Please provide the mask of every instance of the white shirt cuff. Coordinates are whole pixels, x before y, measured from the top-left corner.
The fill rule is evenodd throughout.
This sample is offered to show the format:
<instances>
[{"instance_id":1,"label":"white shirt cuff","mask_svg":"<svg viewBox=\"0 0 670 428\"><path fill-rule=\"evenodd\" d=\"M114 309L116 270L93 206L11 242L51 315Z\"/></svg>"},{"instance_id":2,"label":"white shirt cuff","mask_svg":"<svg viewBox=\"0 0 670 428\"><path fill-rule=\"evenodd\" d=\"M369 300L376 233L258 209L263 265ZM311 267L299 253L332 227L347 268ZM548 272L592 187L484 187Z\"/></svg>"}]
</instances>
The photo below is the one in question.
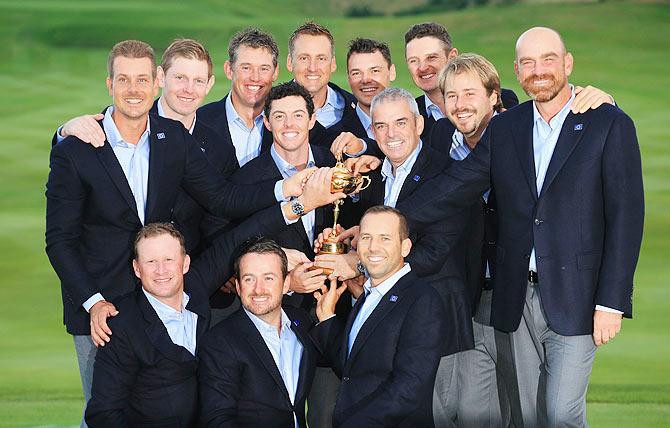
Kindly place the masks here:
<instances>
[{"instance_id":1,"label":"white shirt cuff","mask_svg":"<svg viewBox=\"0 0 670 428\"><path fill-rule=\"evenodd\" d=\"M57 129L56 136L56 140L57 144L61 143L66 137L64 137L61 135L61 131L63 127L63 125L62 125Z\"/></svg>"},{"instance_id":2,"label":"white shirt cuff","mask_svg":"<svg viewBox=\"0 0 670 428\"><path fill-rule=\"evenodd\" d=\"M336 316L336 314L333 314L327 318L323 320L318 322L316 325L318 325Z\"/></svg>"},{"instance_id":3,"label":"white shirt cuff","mask_svg":"<svg viewBox=\"0 0 670 428\"><path fill-rule=\"evenodd\" d=\"M280 180L275 183L274 192L275 197L277 202L282 202L287 200L284 196L283 191L283 187L284 179L283 179L281 180Z\"/></svg>"},{"instance_id":4,"label":"white shirt cuff","mask_svg":"<svg viewBox=\"0 0 670 428\"><path fill-rule=\"evenodd\" d=\"M623 312L619 310L615 309L600 305L596 305L595 310L606 312L619 314L623 314Z\"/></svg>"},{"instance_id":5,"label":"white shirt cuff","mask_svg":"<svg viewBox=\"0 0 670 428\"><path fill-rule=\"evenodd\" d=\"M101 293L96 293L84 302L82 305L87 312L90 312L90 310L96 303L100 301L105 300Z\"/></svg>"}]
</instances>

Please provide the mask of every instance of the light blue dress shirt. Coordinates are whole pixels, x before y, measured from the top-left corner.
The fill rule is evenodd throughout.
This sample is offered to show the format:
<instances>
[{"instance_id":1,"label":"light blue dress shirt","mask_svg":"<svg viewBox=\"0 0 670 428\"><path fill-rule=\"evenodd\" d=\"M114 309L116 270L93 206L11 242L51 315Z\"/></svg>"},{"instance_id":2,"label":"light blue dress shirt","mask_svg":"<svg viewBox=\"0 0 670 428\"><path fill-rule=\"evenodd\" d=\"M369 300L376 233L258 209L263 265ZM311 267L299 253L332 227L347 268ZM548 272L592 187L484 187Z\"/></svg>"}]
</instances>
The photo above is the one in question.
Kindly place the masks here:
<instances>
[{"instance_id":1,"label":"light blue dress shirt","mask_svg":"<svg viewBox=\"0 0 670 428\"><path fill-rule=\"evenodd\" d=\"M248 128L244 120L237 113L232 103L232 95L230 92L226 98L225 107L229 130L239 164L242 166L259 155L261 150L262 140L264 125L263 120L264 116L263 112L254 119L254 123L252 128Z\"/></svg>"},{"instance_id":2,"label":"light blue dress shirt","mask_svg":"<svg viewBox=\"0 0 670 428\"><path fill-rule=\"evenodd\" d=\"M142 224L145 224L145 214L148 184L150 145L149 139L150 129L149 119L147 121L147 126L145 131L140 138L137 144L132 144L124 141L113 120L112 115L114 109L112 105L106 111L103 121L103 126L107 139L111 146L117 158L130 187L136 203L137 213Z\"/></svg>"},{"instance_id":3,"label":"light blue dress shirt","mask_svg":"<svg viewBox=\"0 0 670 428\"><path fill-rule=\"evenodd\" d=\"M357 104L355 110L363 127L365 130L369 138L375 139L372 127L372 120L370 116L362 110L359 104Z\"/></svg>"},{"instance_id":4,"label":"light blue dress shirt","mask_svg":"<svg viewBox=\"0 0 670 428\"><path fill-rule=\"evenodd\" d=\"M274 144L270 147L270 153L283 178L289 178L299 171L297 168L283 159L276 150ZM315 209L300 217L300 218L310 243L314 243L315 212ZM315 167L315 163L311 147L309 147L309 151L308 160L306 168Z\"/></svg>"},{"instance_id":5,"label":"light blue dress shirt","mask_svg":"<svg viewBox=\"0 0 670 428\"><path fill-rule=\"evenodd\" d=\"M327 97L324 106L316 110L316 118L319 123L326 128L330 127L341 120L345 105L345 100L340 94L329 86L327 88Z\"/></svg>"},{"instance_id":6,"label":"light blue dress shirt","mask_svg":"<svg viewBox=\"0 0 670 428\"><path fill-rule=\"evenodd\" d=\"M426 111L429 116L432 116L435 121L436 121L445 117L445 116L437 105L433 103L427 95L424 95L425 103L426 107Z\"/></svg>"},{"instance_id":7,"label":"light blue dress shirt","mask_svg":"<svg viewBox=\"0 0 670 428\"><path fill-rule=\"evenodd\" d=\"M417 146L410 156L406 159L404 163L396 168L395 175L393 173L393 168L391 162L386 158L384 159L381 171L382 177L385 183L385 188L384 205L388 206L395 207L404 182L410 173L413 166L422 148L422 141L420 140Z\"/></svg>"},{"instance_id":8,"label":"light blue dress shirt","mask_svg":"<svg viewBox=\"0 0 670 428\"><path fill-rule=\"evenodd\" d=\"M404 263L404 266L390 277L377 286L373 287L369 278L367 280L364 285L364 293L367 296L353 322L351 330L348 339L348 351L347 355L349 355L358 334L363 325L381 301L393 286L405 275L411 271L411 267L408 263Z\"/></svg>"},{"instance_id":9,"label":"light blue dress shirt","mask_svg":"<svg viewBox=\"0 0 670 428\"><path fill-rule=\"evenodd\" d=\"M166 328L171 341L176 345L181 346L188 350L193 355L195 355L196 343L196 330L198 318L197 314L185 308L191 298L187 294L183 292L182 310L178 311L166 304L162 302L142 288L143 292L147 298L150 304L156 312L159 318Z\"/></svg>"},{"instance_id":10,"label":"light blue dress shirt","mask_svg":"<svg viewBox=\"0 0 670 428\"><path fill-rule=\"evenodd\" d=\"M548 168L564 122L570 112L570 107L575 96L573 88L571 97L559 112L548 123L543 119L533 101L533 146L537 194L540 194ZM529 270L537 272L535 249L533 246L529 264Z\"/></svg>"},{"instance_id":11,"label":"light blue dress shirt","mask_svg":"<svg viewBox=\"0 0 670 428\"><path fill-rule=\"evenodd\" d=\"M283 310L281 310L281 325L280 332L277 331L276 327L269 324L259 318L244 308L244 310L254 325L261 335L266 345L270 351L288 392L292 404L295 404L295 397L299 379L300 367L303 351L303 346L291 328L291 321ZM298 427L296 415L294 413L294 420L297 428Z\"/></svg>"},{"instance_id":12,"label":"light blue dress shirt","mask_svg":"<svg viewBox=\"0 0 670 428\"><path fill-rule=\"evenodd\" d=\"M161 95L157 103L157 107L158 115L161 117L167 118L169 116L166 116L165 112L162 105L163 99ZM195 114L194 117L193 121L188 131L191 135L192 134L195 127L197 119L197 114Z\"/></svg>"}]
</instances>

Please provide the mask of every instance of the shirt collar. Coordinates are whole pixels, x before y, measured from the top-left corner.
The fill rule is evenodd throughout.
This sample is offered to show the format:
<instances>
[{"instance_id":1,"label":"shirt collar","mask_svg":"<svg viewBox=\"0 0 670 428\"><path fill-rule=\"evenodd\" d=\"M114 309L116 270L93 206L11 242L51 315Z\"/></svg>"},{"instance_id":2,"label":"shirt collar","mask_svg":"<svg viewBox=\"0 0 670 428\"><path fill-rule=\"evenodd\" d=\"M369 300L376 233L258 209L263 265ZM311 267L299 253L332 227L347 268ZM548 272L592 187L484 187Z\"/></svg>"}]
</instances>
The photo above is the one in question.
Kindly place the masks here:
<instances>
[{"instance_id":1,"label":"shirt collar","mask_svg":"<svg viewBox=\"0 0 670 428\"><path fill-rule=\"evenodd\" d=\"M252 322L261 334L266 333L276 333L276 330L274 326L266 322L254 314L250 312L247 308L243 307L243 309L249 317ZM281 317L280 326L281 332L288 328L290 328L291 322L290 318L286 314L282 308L281 311Z\"/></svg>"},{"instance_id":2,"label":"shirt collar","mask_svg":"<svg viewBox=\"0 0 670 428\"><path fill-rule=\"evenodd\" d=\"M432 100L426 95L424 95L426 110L426 112L436 120L438 120L445 117L444 115L438 106L432 102Z\"/></svg>"},{"instance_id":3,"label":"shirt collar","mask_svg":"<svg viewBox=\"0 0 670 428\"><path fill-rule=\"evenodd\" d=\"M167 117L165 114L162 104L161 100L163 99L162 95L157 102L157 107L158 115L162 117ZM194 116L194 118L190 128L188 130L190 134L193 134L193 130L194 130L197 119L197 112Z\"/></svg>"},{"instance_id":4,"label":"shirt collar","mask_svg":"<svg viewBox=\"0 0 670 428\"><path fill-rule=\"evenodd\" d=\"M298 171L296 167L283 159L276 150L274 143L271 145L270 152L271 156L273 159L282 176L290 177ZM312 150L311 149L311 145L308 144L308 160L306 168L308 168L315 166L315 163Z\"/></svg>"},{"instance_id":5,"label":"shirt collar","mask_svg":"<svg viewBox=\"0 0 670 428\"><path fill-rule=\"evenodd\" d=\"M370 116L362 110L362 109L359 104L357 104L355 110L364 129L367 132L369 128L370 128L372 124L372 120Z\"/></svg>"},{"instance_id":6,"label":"shirt collar","mask_svg":"<svg viewBox=\"0 0 670 428\"><path fill-rule=\"evenodd\" d=\"M327 97L324 106L330 106L336 110L340 110L344 108L345 101L343 97L329 85L327 87Z\"/></svg>"},{"instance_id":7,"label":"shirt collar","mask_svg":"<svg viewBox=\"0 0 670 428\"><path fill-rule=\"evenodd\" d=\"M468 152L472 151L471 150L469 146L465 143L464 135L456 128L452 136L452 148L456 148L462 146L463 146L468 149ZM497 114L498 116L498 112L494 110L493 115L492 115L490 120L492 120ZM486 127L482 133L483 136L486 131Z\"/></svg>"},{"instance_id":8,"label":"shirt collar","mask_svg":"<svg viewBox=\"0 0 670 428\"><path fill-rule=\"evenodd\" d=\"M234 122L236 121L246 127L246 123L239 115L235 109L232 102L232 92L229 92L228 96L227 94L225 105L226 115L228 123ZM262 122L264 115L264 110L259 115L254 118L254 122L257 126L259 122Z\"/></svg>"},{"instance_id":9,"label":"shirt collar","mask_svg":"<svg viewBox=\"0 0 670 428\"><path fill-rule=\"evenodd\" d=\"M393 167L391 163L388 158L384 158L382 166L381 173L384 179L389 177L394 178L403 173L408 174L411 170L422 148L422 141L419 139L419 143L415 149L409 157L401 165L397 167L396 171L396 175L394 177L393 171Z\"/></svg>"},{"instance_id":10,"label":"shirt collar","mask_svg":"<svg viewBox=\"0 0 670 428\"><path fill-rule=\"evenodd\" d=\"M106 135L108 141L112 147L126 145L130 145L130 143L126 142L121 135L113 119L112 115L114 110L114 106L109 106L106 111L103 120L103 128ZM150 133L150 122L147 116L147 125L145 131L140 138L138 143L141 143Z\"/></svg>"},{"instance_id":11,"label":"shirt collar","mask_svg":"<svg viewBox=\"0 0 670 428\"><path fill-rule=\"evenodd\" d=\"M385 295L402 277L411 271L409 263L405 262L402 268L396 272L391 276L375 287L372 286L370 277L368 278L364 284L364 290L367 296L373 291L376 291L381 296Z\"/></svg>"},{"instance_id":12,"label":"shirt collar","mask_svg":"<svg viewBox=\"0 0 670 428\"><path fill-rule=\"evenodd\" d=\"M185 309L190 299L189 295L183 292L182 311L178 311L168 305L164 303L148 292L143 288L142 289L143 292L161 320L165 322L166 318L173 317L176 315L181 315Z\"/></svg>"},{"instance_id":13,"label":"shirt collar","mask_svg":"<svg viewBox=\"0 0 670 428\"><path fill-rule=\"evenodd\" d=\"M557 114L552 118L548 124L544 119L538 110L534 101L532 102L533 110L533 118L535 126L539 124L547 124L550 128L555 129L557 125L561 127L570 111L570 107L575 97L575 94L573 85L570 85L571 93L571 97Z\"/></svg>"}]
</instances>

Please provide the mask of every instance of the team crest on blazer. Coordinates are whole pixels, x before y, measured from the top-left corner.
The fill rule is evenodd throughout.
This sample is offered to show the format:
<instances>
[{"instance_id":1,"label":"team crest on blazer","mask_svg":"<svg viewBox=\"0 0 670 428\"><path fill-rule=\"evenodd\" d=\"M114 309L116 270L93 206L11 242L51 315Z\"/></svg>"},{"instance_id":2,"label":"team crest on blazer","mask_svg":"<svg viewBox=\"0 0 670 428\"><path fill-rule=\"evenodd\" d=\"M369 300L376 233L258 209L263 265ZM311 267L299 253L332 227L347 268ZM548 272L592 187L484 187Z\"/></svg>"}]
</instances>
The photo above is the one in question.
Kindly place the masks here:
<instances>
[{"instance_id":1,"label":"team crest on blazer","mask_svg":"<svg viewBox=\"0 0 670 428\"><path fill-rule=\"evenodd\" d=\"M581 131L583 128L583 124L579 123L574 126L574 131Z\"/></svg>"},{"instance_id":2,"label":"team crest on blazer","mask_svg":"<svg viewBox=\"0 0 670 428\"><path fill-rule=\"evenodd\" d=\"M164 139L166 138L165 134L161 132L162 133L157 133L157 135L156 135L158 139Z\"/></svg>"}]
</instances>

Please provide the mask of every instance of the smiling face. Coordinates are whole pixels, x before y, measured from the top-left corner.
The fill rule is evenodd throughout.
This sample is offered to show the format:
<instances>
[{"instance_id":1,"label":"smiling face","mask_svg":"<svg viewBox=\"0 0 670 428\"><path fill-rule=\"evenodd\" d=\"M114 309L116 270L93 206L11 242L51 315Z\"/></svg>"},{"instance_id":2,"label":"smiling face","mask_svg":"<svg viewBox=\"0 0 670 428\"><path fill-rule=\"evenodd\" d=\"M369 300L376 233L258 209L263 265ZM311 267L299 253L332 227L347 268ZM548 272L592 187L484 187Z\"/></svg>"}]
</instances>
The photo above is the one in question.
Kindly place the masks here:
<instances>
[{"instance_id":1,"label":"smiling face","mask_svg":"<svg viewBox=\"0 0 670 428\"><path fill-rule=\"evenodd\" d=\"M389 212L365 214L360 223L360 233L358 243L357 252L371 279L372 285L378 285L403 267L405 257L409 254L411 247L411 242L409 238L401 239L400 232L400 222L398 216Z\"/></svg>"},{"instance_id":2,"label":"smiling face","mask_svg":"<svg viewBox=\"0 0 670 428\"><path fill-rule=\"evenodd\" d=\"M412 112L407 102L403 99L386 100L376 105L372 113L372 123L374 135L379 147L394 167L401 165L405 162L417 147L420 140L420 135L423 130L423 117Z\"/></svg>"},{"instance_id":3,"label":"smiling face","mask_svg":"<svg viewBox=\"0 0 670 428\"><path fill-rule=\"evenodd\" d=\"M278 67L274 65L272 54L267 48L255 48L243 45L238 48L235 64L229 61L225 61L224 68L227 78L231 80L231 89L234 105L240 104L246 107L257 109L262 107L274 81L277 79L279 71Z\"/></svg>"},{"instance_id":4,"label":"smiling face","mask_svg":"<svg viewBox=\"0 0 670 428\"><path fill-rule=\"evenodd\" d=\"M373 97L389 86L396 76L395 65L389 65L381 52L377 51L371 53L352 53L348 61L348 81L353 94L364 109L364 111L368 111Z\"/></svg>"},{"instance_id":5,"label":"smiling face","mask_svg":"<svg viewBox=\"0 0 670 428\"><path fill-rule=\"evenodd\" d=\"M188 116L194 113L202 103L214 83L214 77L208 77L208 65L206 61L202 60L181 57L177 57L172 62L169 68L166 71L159 67L158 75L159 85L163 88L162 95L168 110L166 113L170 118L170 112L175 113L180 116Z\"/></svg>"},{"instance_id":6,"label":"smiling face","mask_svg":"<svg viewBox=\"0 0 670 428\"><path fill-rule=\"evenodd\" d=\"M493 109L497 101L497 94L493 92L487 95L487 91L479 77L467 72L452 74L446 77L444 87L446 115L454 125L466 138L480 136L488 124L493 114Z\"/></svg>"},{"instance_id":7,"label":"smiling face","mask_svg":"<svg viewBox=\"0 0 670 428\"><path fill-rule=\"evenodd\" d=\"M307 105L303 97L297 95L293 95L271 101L269 116L264 119L267 128L272 132L275 148L282 158L287 159L292 158L288 152L308 151L309 134L309 130L314 126L316 119L316 115L309 116Z\"/></svg>"},{"instance_id":8,"label":"smiling face","mask_svg":"<svg viewBox=\"0 0 670 428\"><path fill-rule=\"evenodd\" d=\"M451 49L447 54L444 42L434 37L427 36L411 40L406 46L406 62L410 73L414 82L420 89L426 93L430 93L439 90L438 85L438 77L440 72L446 67L448 60L452 57L457 55L457 49Z\"/></svg>"},{"instance_id":9,"label":"smiling face","mask_svg":"<svg viewBox=\"0 0 670 428\"><path fill-rule=\"evenodd\" d=\"M133 121L140 120L146 120L146 116L151 108L158 89L158 82L154 77L153 62L148 58L130 58L118 55L114 60L112 68L114 73L106 81L109 94L113 99L115 117Z\"/></svg>"},{"instance_id":10,"label":"smiling face","mask_svg":"<svg viewBox=\"0 0 670 428\"><path fill-rule=\"evenodd\" d=\"M293 47L293 53L287 57L287 70L293 74L295 81L305 88L308 92L314 96L327 90L327 85L330 80L331 75L336 69L336 62L332 52L331 42L326 36L320 35L315 36L306 34L301 34L295 39Z\"/></svg>"},{"instance_id":11,"label":"smiling face","mask_svg":"<svg viewBox=\"0 0 670 428\"><path fill-rule=\"evenodd\" d=\"M137 257L132 261L135 274L140 280L144 289L159 300L169 305L176 300L180 300L184 287L183 276L189 271L190 260L189 256L185 254L178 240L166 233L161 235L143 238L137 243Z\"/></svg>"},{"instance_id":12,"label":"smiling face","mask_svg":"<svg viewBox=\"0 0 670 428\"><path fill-rule=\"evenodd\" d=\"M541 103L551 101L562 91L569 91L567 78L571 73L573 65L573 59L571 54L566 52L564 44L557 33L547 28L534 28L524 33L517 42L516 49L516 59L514 66L517 79L524 90L533 100Z\"/></svg>"},{"instance_id":13,"label":"smiling face","mask_svg":"<svg viewBox=\"0 0 670 428\"><path fill-rule=\"evenodd\" d=\"M239 261L239 279L236 279L236 289L242 304L248 311L262 319L269 320L277 317L281 310L282 297L289 289L288 277L283 278L281 261L278 255L270 253L246 253Z\"/></svg>"}]
</instances>

